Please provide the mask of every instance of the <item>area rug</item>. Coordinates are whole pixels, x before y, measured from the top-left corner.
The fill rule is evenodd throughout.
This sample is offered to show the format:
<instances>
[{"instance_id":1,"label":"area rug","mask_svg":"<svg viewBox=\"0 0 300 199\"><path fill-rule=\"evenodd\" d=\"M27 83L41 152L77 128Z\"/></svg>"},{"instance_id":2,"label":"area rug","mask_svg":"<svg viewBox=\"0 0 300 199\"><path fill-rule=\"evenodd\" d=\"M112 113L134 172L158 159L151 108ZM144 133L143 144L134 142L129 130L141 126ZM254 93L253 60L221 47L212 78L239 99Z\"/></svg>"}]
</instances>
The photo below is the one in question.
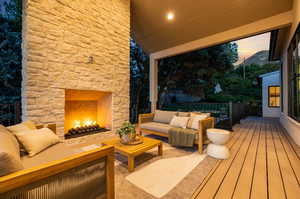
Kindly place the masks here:
<instances>
[{"instance_id":1,"label":"area rug","mask_svg":"<svg viewBox=\"0 0 300 199\"><path fill-rule=\"evenodd\" d=\"M190 155L179 157L163 159L157 161L153 163L148 165L141 169L127 176L126 179L133 184L143 190L157 198L161 198L165 195L171 190L191 172L207 155L201 155L197 152L195 152Z\"/></svg>"}]
</instances>

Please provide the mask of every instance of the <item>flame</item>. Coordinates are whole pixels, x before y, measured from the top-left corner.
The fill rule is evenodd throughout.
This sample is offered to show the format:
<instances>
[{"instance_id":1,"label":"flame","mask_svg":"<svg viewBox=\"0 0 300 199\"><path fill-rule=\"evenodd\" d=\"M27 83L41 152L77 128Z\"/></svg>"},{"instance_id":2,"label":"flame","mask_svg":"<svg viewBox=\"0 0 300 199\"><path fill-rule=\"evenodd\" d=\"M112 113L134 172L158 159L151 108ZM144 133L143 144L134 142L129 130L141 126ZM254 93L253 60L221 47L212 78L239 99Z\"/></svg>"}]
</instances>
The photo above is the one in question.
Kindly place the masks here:
<instances>
[{"instance_id":1,"label":"flame","mask_svg":"<svg viewBox=\"0 0 300 199\"><path fill-rule=\"evenodd\" d=\"M81 122L77 120L75 120L74 124L75 122L74 128L78 128L81 127Z\"/></svg>"},{"instance_id":2,"label":"flame","mask_svg":"<svg viewBox=\"0 0 300 199\"><path fill-rule=\"evenodd\" d=\"M80 120L75 120L74 123L74 128L80 128L78 127L88 126L95 125L98 123L95 121L93 121L89 119L85 120L84 122L78 121Z\"/></svg>"},{"instance_id":3,"label":"flame","mask_svg":"<svg viewBox=\"0 0 300 199\"><path fill-rule=\"evenodd\" d=\"M89 126L93 124L93 121L92 121L88 119L88 121L87 119L84 123L84 126Z\"/></svg>"}]
</instances>

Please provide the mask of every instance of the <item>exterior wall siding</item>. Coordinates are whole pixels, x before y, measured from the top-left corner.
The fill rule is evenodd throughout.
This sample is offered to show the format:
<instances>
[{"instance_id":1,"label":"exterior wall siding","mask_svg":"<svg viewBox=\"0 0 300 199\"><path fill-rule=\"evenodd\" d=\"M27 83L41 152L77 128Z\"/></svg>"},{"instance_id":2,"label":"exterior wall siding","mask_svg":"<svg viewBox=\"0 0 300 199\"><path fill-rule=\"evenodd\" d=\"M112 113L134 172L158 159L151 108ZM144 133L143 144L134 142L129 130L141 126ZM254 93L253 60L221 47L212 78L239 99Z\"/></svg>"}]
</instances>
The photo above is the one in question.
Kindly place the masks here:
<instances>
[{"instance_id":1,"label":"exterior wall siding","mask_svg":"<svg viewBox=\"0 0 300 199\"><path fill-rule=\"evenodd\" d=\"M263 76L262 85L262 96L263 102L262 100L263 108L263 117L280 117L280 107L269 107L268 96L268 90L269 86L280 86L280 74L278 71L277 73L264 77Z\"/></svg>"},{"instance_id":2,"label":"exterior wall siding","mask_svg":"<svg viewBox=\"0 0 300 199\"><path fill-rule=\"evenodd\" d=\"M284 108L283 106L283 111L281 114L280 120L282 124L287 131L296 143L300 146L300 123L299 123L288 116L288 71L287 54L287 50L290 42L295 32L299 22L300 22L300 0L294 0L293 9L293 21L292 25L290 29L290 32L286 41L282 56L283 72L283 84L282 82L283 90L283 102Z\"/></svg>"},{"instance_id":3,"label":"exterior wall siding","mask_svg":"<svg viewBox=\"0 0 300 199\"><path fill-rule=\"evenodd\" d=\"M129 119L129 81L130 75L129 62L130 16L130 0L36 0L29 0L24 1L23 24L23 47L22 118L24 120L32 120L37 123L56 123L58 133L62 138L64 131L64 123L65 89L95 90L102 91L108 91L113 93L113 105L112 109L113 125L113 129L118 128L124 121Z\"/></svg>"}]
</instances>

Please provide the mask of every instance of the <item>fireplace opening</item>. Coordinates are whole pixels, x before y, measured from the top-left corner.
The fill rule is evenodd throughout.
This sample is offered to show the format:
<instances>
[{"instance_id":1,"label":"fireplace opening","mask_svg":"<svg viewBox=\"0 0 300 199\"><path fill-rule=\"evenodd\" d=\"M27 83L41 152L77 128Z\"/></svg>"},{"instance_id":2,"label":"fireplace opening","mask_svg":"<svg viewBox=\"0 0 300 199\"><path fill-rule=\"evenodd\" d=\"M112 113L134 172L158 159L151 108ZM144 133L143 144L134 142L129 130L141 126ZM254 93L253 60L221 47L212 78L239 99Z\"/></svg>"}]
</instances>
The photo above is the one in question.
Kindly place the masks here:
<instances>
[{"instance_id":1,"label":"fireplace opening","mask_svg":"<svg viewBox=\"0 0 300 199\"><path fill-rule=\"evenodd\" d=\"M65 137L66 139L78 137L92 134L99 133L111 130L112 126L112 93L110 92L95 91L87 90L78 90L66 89L65 94L65 123L64 121Z\"/></svg>"}]
</instances>

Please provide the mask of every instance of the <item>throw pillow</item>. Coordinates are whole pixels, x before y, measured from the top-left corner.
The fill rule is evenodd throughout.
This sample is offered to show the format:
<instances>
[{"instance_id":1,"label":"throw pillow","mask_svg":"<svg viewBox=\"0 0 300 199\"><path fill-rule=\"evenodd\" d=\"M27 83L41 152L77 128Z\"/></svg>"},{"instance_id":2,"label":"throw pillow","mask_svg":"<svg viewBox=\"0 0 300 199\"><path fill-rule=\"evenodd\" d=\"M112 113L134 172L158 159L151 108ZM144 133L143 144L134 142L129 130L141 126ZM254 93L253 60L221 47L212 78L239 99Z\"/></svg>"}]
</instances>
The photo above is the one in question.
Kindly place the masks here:
<instances>
[{"instance_id":1,"label":"throw pillow","mask_svg":"<svg viewBox=\"0 0 300 199\"><path fill-rule=\"evenodd\" d=\"M0 125L0 176L8 175L9 174L23 169L23 166L20 157L19 145L16 139L4 126Z\"/></svg>"},{"instance_id":2,"label":"throw pillow","mask_svg":"<svg viewBox=\"0 0 300 199\"><path fill-rule=\"evenodd\" d=\"M16 134L17 138L18 138L19 142L21 142L24 147L29 154L30 158L31 157L51 146L60 142L61 142L60 138L48 128L41 128L41 129L26 131Z\"/></svg>"},{"instance_id":3,"label":"throw pillow","mask_svg":"<svg viewBox=\"0 0 300 199\"><path fill-rule=\"evenodd\" d=\"M210 117L210 113L205 113L199 114L191 113L191 118L189 122L187 127L193 129L198 130L199 128L199 121L206 119L209 117Z\"/></svg>"},{"instance_id":4,"label":"throw pillow","mask_svg":"<svg viewBox=\"0 0 300 199\"><path fill-rule=\"evenodd\" d=\"M188 121L190 118L191 117L185 117L173 116L173 117L170 123L171 126L174 127L186 128Z\"/></svg>"},{"instance_id":5,"label":"throw pillow","mask_svg":"<svg viewBox=\"0 0 300 199\"><path fill-rule=\"evenodd\" d=\"M177 114L177 112L170 111L166 111L156 110L155 112L153 121L156 122L169 124L173 117L173 116Z\"/></svg>"},{"instance_id":6,"label":"throw pillow","mask_svg":"<svg viewBox=\"0 0 300 199\"><path fill-rule=\"evenodd\" d=\"M19 133L26 132L24 131L36 130L36 126L35 125L32 121L28 120L28 121L23 122L19 124L7 127L7 128L11 133L15 135ZM24 147L21 143L20 145L20 149L21 155L23 155L27 154L25 149L24 148Z\"/></svg>"},{"instance_id":7,"label":"throw pillow","mask_svg":"<svg viewBox=\"0 0 300 199\"><path fill-rule=\"evenodd\" d=\"M15 134L21 133L25 131L36 130L36 128L33 122L31 121L27 121L23 122L19 124L7 127L7 129L11 131L14 135Z\"/></svg>"}]
</instances>

